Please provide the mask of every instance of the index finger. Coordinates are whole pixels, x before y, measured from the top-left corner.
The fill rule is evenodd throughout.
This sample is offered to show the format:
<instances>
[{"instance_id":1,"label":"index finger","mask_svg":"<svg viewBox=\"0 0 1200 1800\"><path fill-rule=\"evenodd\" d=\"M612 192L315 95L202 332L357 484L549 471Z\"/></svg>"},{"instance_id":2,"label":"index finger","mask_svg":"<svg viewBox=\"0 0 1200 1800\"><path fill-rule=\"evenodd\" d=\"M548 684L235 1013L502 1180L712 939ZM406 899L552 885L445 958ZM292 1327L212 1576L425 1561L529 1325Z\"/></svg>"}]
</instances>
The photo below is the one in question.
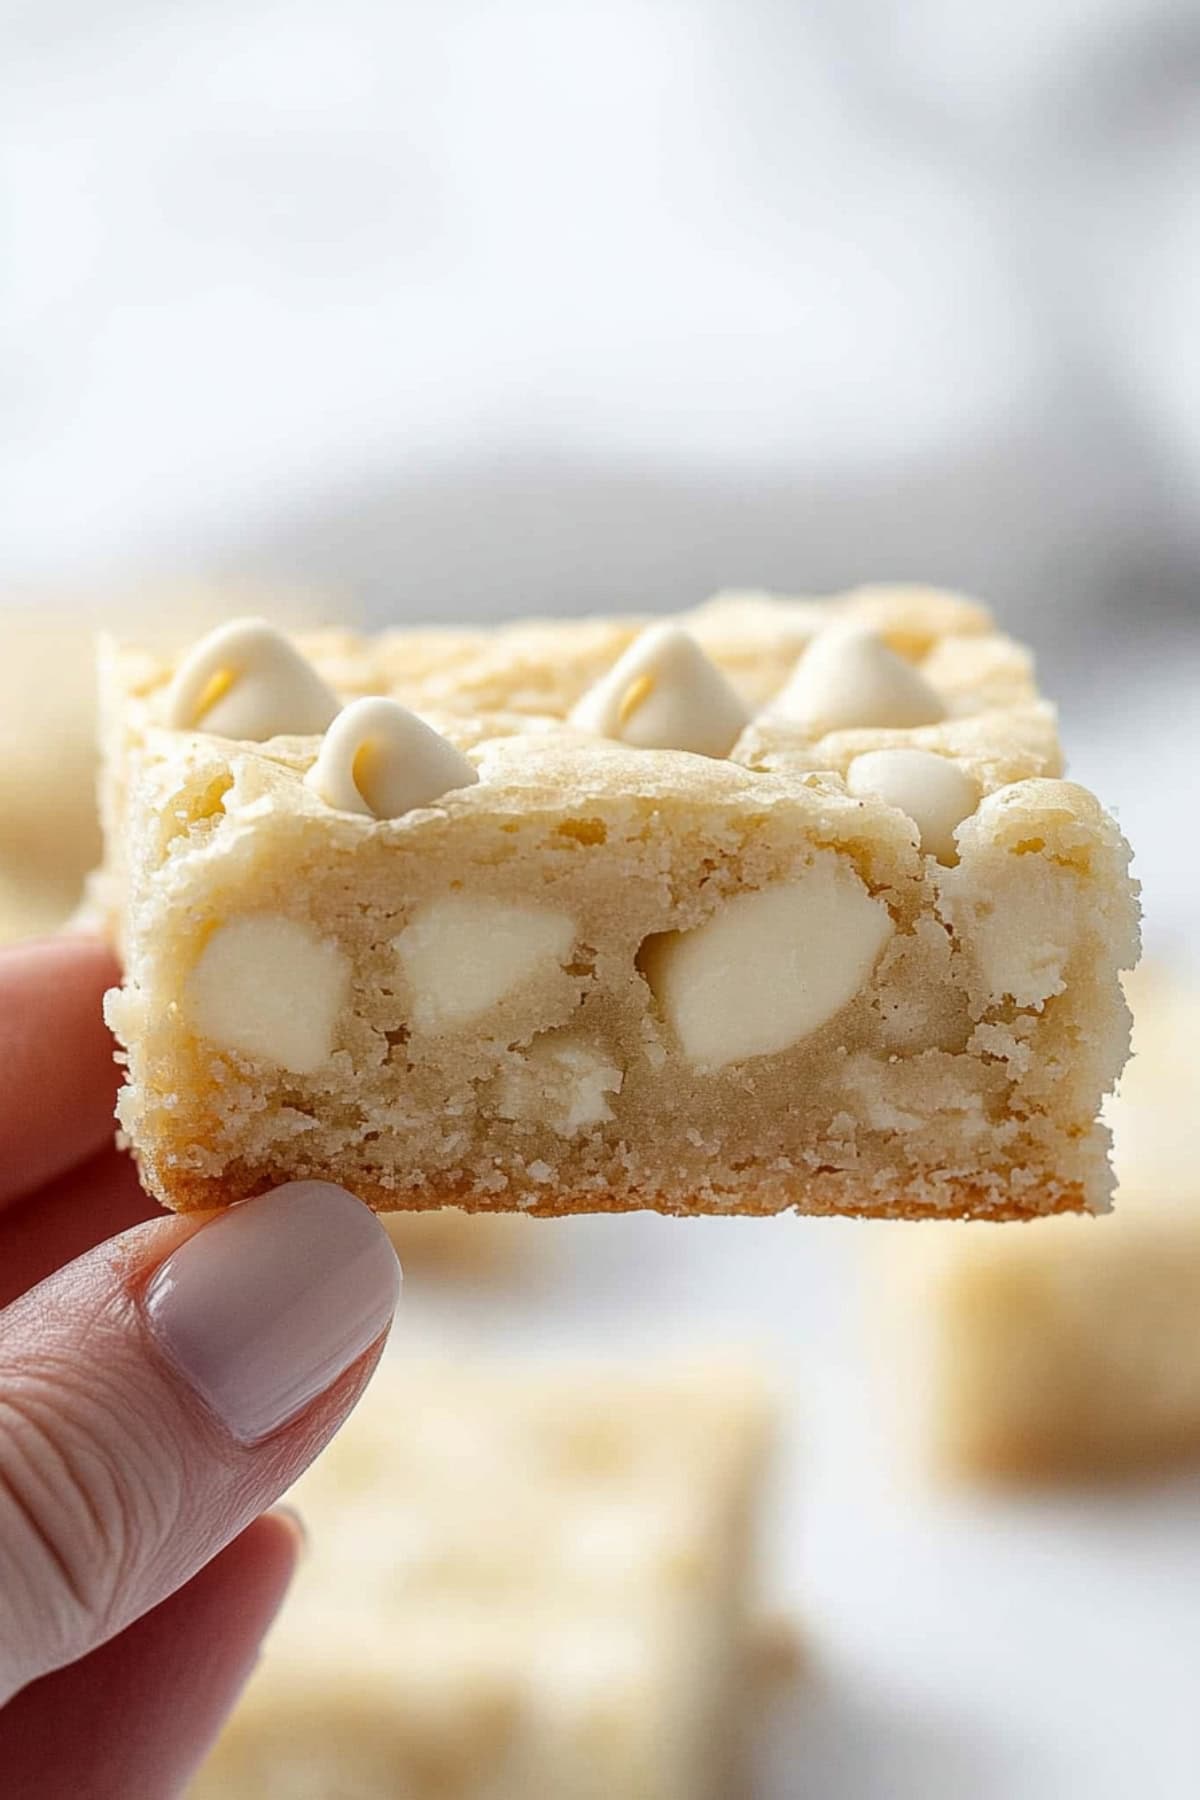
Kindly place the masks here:
<instances>
[{"instance_id":1,"label":"index finger","mask_svg":"<svg viewBox=\"0 0 1200 1800\"><path fill-rule=\"evenodd\" d=\"M114 1134L113 1114L118 1083L113 1041L102 1020L103 993L120 978L112 952L98 940L66 936L0 948L0 1205L40 1185L99 1150Z\"/></svg>"}]
</instances>

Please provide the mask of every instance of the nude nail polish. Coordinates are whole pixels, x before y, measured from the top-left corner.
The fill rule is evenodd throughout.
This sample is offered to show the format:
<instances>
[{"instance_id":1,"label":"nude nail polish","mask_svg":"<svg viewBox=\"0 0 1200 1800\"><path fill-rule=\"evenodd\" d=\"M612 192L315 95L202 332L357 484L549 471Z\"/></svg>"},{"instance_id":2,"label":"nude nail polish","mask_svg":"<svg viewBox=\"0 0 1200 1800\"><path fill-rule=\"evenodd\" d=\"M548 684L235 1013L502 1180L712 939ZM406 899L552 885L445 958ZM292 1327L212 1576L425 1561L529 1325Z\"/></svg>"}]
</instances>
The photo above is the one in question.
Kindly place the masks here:
<instances>
[{"instance_id":1,"label":"nude nail polish","mask_svg":"<svg viewBox=\"0 0 1200 1800\"><path fill-rule=\"evenodd\" d=\"M257 1444L299 1414L364 1353L388 1327L399 1296L400 1270L392 1245L375 1216L349 1192L330 1183L299 1180L228 1209L174 1252L154 1274L142 1301L149 1329L176 1369L240 1443Z\"/></svg>"}]
</instances>

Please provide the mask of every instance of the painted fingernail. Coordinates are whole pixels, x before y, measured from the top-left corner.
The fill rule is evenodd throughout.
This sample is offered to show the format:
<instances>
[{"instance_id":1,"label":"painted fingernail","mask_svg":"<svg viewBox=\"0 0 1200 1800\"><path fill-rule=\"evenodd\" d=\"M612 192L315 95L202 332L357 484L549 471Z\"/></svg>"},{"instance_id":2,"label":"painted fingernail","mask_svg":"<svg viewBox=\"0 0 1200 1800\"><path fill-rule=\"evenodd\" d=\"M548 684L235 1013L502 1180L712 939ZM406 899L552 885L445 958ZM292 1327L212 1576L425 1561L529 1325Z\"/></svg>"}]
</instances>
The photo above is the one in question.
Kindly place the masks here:
<instances>
[{"instance_id":1,"label":"painted fingernail","mask_svg":"<svg viewBox=\"0 0 1200 1800\"><path fill-rule=\"evenodd\" d=\"M373 1344L389 1324L399 1296L400 1270L391 1242L373 1214L348 1191L329 1183L299 1180L229 1209L176 1250L152 1277L143 1302L150 1329L178 1371L240 1442L251 1445L272 1434L320 1395Z\"/></svg>"}]
</instances>

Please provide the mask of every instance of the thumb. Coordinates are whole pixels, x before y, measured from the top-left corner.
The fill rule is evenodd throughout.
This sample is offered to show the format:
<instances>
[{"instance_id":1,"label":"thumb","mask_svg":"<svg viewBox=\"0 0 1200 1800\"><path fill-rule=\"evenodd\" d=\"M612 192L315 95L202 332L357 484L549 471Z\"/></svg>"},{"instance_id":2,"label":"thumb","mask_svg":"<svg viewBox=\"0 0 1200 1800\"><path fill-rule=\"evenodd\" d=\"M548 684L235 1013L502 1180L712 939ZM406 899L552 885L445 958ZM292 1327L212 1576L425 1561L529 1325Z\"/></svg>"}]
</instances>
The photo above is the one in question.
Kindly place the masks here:
<instances>
[{"instance_id":1,"label":"thumb","mask_svg":"<svg viewBox=\"0 0 1200 1800\"><path fill-rule=\"evenodd\" d=\"M373 1215L346 1191L326 1183L298 1181L221 1214L198 1230L175 1218L137 1227L71 1263L0 1314L0 1673L0 1704L31 1680L88 1653L178 1589L279 1496L332 1436L362 1392L398 1298L399 1268L386 1235Z\"/></svg>"}]
</instances>

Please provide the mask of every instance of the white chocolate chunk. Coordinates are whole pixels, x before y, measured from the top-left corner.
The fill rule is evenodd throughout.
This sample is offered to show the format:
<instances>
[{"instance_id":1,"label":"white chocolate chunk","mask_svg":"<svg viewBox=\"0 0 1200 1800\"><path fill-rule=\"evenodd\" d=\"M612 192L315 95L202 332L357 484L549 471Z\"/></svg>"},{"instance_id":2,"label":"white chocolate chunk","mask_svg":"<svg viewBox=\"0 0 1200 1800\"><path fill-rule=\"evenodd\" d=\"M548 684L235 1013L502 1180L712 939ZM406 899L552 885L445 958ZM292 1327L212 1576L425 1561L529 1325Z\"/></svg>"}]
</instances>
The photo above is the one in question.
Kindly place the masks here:
<instances>
[{"instance_id":1,"label":"white chocolate chunk","mask_svg":"<svg viewBox=\"0 0 1200 1800\"><path fill-rule=\"evenodd\" d=\"M732 686L687 632L666 622L645 629L606 674L577 703L568 722L577 729L646 749L677 749L714 758L725 758L748 722L748 712Z\"/></svg>"},{"instance_id":2,"label":"white chocolate chunk","mask_svg":"<svg viewBox=\"0 0 1200 1800\"><path fill-rule=\"evenodd\" d=\"M383 819L397 818L414 809L431 805L447 793L477 783L478 772L461 752L409 710L391 699L373 697L360 699L346 706L327 730L316 762L306 777L306 785L327 804L336 809Z\"/></svg>"},{"instance_id":3,"label":"white chocolate chunk","mask_svg":"<svg viewBox=\"0 0 1200 1800\"><path fill-rule=\"evenodd\" d=\"M1081 913L1085 910L1078 873L1032 857L1024 868L1014 868L1009 876L1000 878L990 897L992 905L975 907L965 942L978 970L988 1004L1001 1004L1008 1000L1039 1011L1046 1001L1066 989L1066 969L1081 936Z\"/></svg>"},{"instance_id":4,"label":"white chocolate chunk","mask_svg":"<svg viewBox=\"0 0 1200 1800\"><path fill-rule=\"evenodd\" d=\"M951 759L918 748L894 748L864 753L852 761L846 778L849 791L857 797L873 795L906 814L917 825L921 849L946 865L958 861L955 830L979 805L980 791L978 782Z\"/></svg>"},{"instance_id":5,"label":"white chocolate chunk","mask_svg":"<svg viewBox=\"0 0 1200 1800\"><path fill-rule=\"evenodd\" d=\"M877 634L859 627L836 625L822 630L802 656L789 680L769 709L778 716L795 721L816 737L844 728L911 728L944 720L947 711L939 695L917 670L888 647Z\"/></svg>"},{"instance_id":6,"label":"white chocolate chunk","mask_svg":"<svg viewBox=\"0 0 1200 1800\"><path fill-rule=\"evenodd\" d=\"M333 1048L335 1025L349 993L350 962L336 943L303 924L275 914L240 917L218 928L208 940L187 984L186 1007L190 1023L197 1033L217 1047L268 1061L297 1074L311 1074L328 1060Z\"/></svg>"},{"instance_id":7,"label":"white chocolate chunk","mask_svg":"<svg viewBox=\"0 0 1200 1800\"><path fill-rule=\"evenodd\" d=\"M393 942L412 993L412 1019L417 1028L428 1031L457 1028L472 1022L543 971L554 971L568 958L576 938L575 920L563 911L508 903L487 896L451 895L425 905Z\"/></svg>"},{"instance_id":8,"label":"white chocolate chunk","mask_svg":"<svg viewBox=\"0 0 1200 1800\"><path fill-rule=\"evenodd\" d=\"M1066 991L1068 966L1086 939L1096 904L1095 890L1077 870L1041 850L1009 842L999 834L1014 797L1031 784L1016 784L987 796L960 833L961 864L941 877L939 911L953 929L976 972L976 1003L991 1006L1011 1003L1040 1011L1046 1001Z\"/></svg>"},{"instance_id":9,"label":"white chocolate chunk","mask_svg":"<svg viewBox=\"0 0 1200 1800\"><path fill-rule=\"evenodd\" d=\"M498 1082L497 1113L505 1119L543 1121L562 1136L570 1137L613 1118L608 1096L619 1093L623 1082L622 1069L598 1046L576 1033L544 1033L505 1067Z\"/></svg>"},{"instance_id":10,"label":"white chocolate chunk","mask_svg":"<svg viewBox=\"0 0 1200 1800\"><path fill-rule=\"evenodd\" d=\"M262 741L281 735L312 735L324 731L339 711L338 699L286 636L261 619L241 619L220 626L192 648L177 671L165 698L165 721L171 728L200 731L237 740Z\"/></svg>"},{"instance_id":11,"label":"white chocolate chunk","mask_svg":"<svg viewBox=\"0 0 1200 1800\"><path fill-rule=\"evenodd\" d=\"M648 941L642 963L653 991L688 1058L702 1068L717 1069L727 1064L788 1049L829 1021L866 983L893 928L886 904L871 895L853 868L833 851L821 851L800 877L732 897L703 926Z\"/></svg>"}]
</instances>

